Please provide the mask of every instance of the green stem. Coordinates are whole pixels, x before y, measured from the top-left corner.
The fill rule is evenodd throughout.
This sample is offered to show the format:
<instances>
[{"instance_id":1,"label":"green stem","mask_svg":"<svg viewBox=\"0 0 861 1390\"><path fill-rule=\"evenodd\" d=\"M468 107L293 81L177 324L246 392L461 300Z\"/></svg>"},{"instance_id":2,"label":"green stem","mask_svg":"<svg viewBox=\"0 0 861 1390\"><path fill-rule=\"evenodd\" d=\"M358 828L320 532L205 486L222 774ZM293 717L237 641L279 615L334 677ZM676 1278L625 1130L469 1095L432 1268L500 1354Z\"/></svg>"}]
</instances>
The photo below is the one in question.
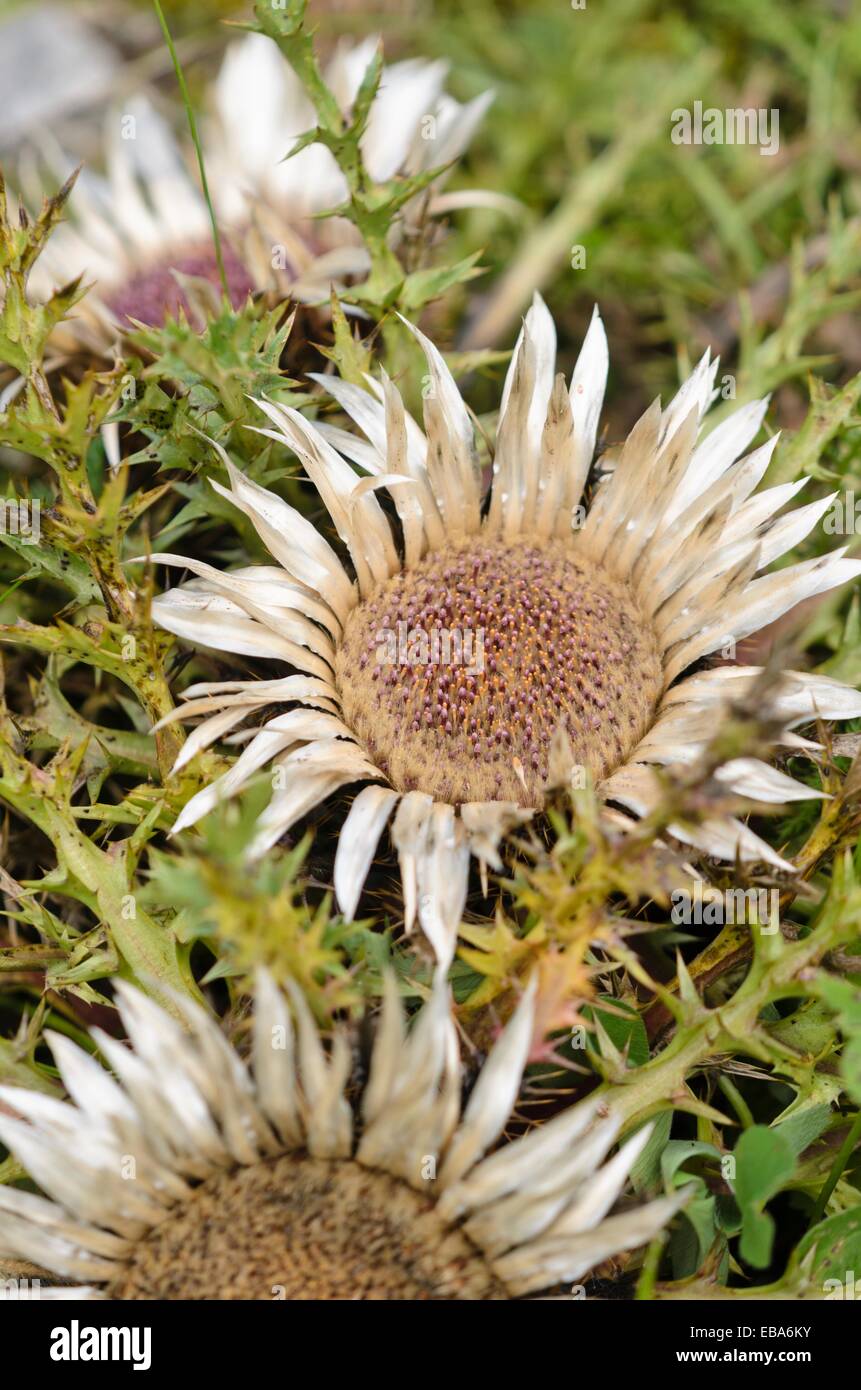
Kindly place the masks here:
<instances>
[{"instance_id":1,"label":"green stem","mask_svg":"<svg viewBox=\"0 0 861 1390\"><path fill-rule=\"evenodd\" d=\"M750 1109L738 1089L728 1076L724 1075L719 1078L719 1087L730 1101L738 1117L743 1130L749 1128L754 1125L754 1118Z\"/></svg>"},{"instance_id":2,"label":"green stem","mask_svg":"<svg viewBox=\"0 0 861 1390\"><path fill-rule=\"evenodd\" d=\"M196 121L183 71L159 0L153 0L154 8L172 59L188 121L189 128L197 159L203 194L206 202L211 223L216 260L225 302L230 305L229 288L223 258L220 235L210 194L201 144L198 133Z\"/></svg>"},{"instance_id":3,"label":"green stem","mask_svg":"<svg viewBox=\"0 0 861 1390\"><path fill-rule=\"evenodd\" d=\"M755 956L747 977L731 1001L714 1010L702 1006L686 1025L679 1026L665 1049L621 1083L606 1083L600 1088L610 1108L623 1119L626 1129L671 1104L681 1104L688 1098L687 1083L692 1074L712 1057L727 1052L741 1052L763 1058L767 1048L772 1061L771 1041L759 1025L760 1015L769 1002L801 992L799 982L846 935L845 915L832 911L810 935L792 945L782 940L767 938L770 945Z\"/></svg>"},{"instance_id":4,"label":"green stem","mask_svg":"<svg viewBox=\"0 0 861 1390\"><path fill-rule=\"evenodd\" d=\"M654 1299L655 1291L662 1253L666 1242L666 1232L662 1230L651 1242L648 1247L636 1289L635 1296L635 1301L650 1301Z\"/></svg>"},{"instance_id":5,"label":"green stem","mask_svg":"<svg viewBox=\"0 0 861 1390\"><path fill-rule=\"evenodd\" d=\"M810 1221L810 1227L815 1226L823 1216L825 1209L841 1175L861 1137L861 1110L859 1110L835 1159L831 1169L814 1206Z\"/></svg>"}]
</instances>

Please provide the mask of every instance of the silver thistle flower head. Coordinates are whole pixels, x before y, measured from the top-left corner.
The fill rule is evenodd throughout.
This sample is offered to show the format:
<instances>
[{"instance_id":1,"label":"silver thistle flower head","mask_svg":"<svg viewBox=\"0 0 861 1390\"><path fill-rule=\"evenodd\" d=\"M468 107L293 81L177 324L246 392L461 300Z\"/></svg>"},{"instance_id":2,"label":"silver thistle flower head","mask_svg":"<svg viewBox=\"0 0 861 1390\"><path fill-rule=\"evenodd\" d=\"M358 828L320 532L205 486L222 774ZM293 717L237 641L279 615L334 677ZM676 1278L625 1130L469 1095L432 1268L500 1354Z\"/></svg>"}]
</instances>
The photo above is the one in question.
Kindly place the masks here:
<instances>
[{"instance_id":1,"label":"silver thistle flower head","mask_svg":"<svg viewBox=\"0 0 861 1390\"><path fill-rule=\"evenodd\" d=\"M330 151L316 143L285 159L293 144L316 123L314 112L299 78L273 42L260 34L248 34L229 45L208 102L211 112L204 135L206 167L215 210L224 231L223 256L230 301L238 308L250 292L271 286L275 268L280 288L301 304L327 302L331 287L367 275L370 260L353 227L344 218L312 219L346 202L346 181ZM172 130L145 95L137 95L108 116L104 140L105 176L84 170L71 197L68 221L56 230L44 248L30 282L35 293L48 293L80 276L93 287L59 335L97 350L109 348L133 320L156 326L181 308L199 323L219 294L219 276L207 206ZM464 153L494 96L489 90L463 105L446 94L447 63L412 58L385 67L360 146L366 169L376 183L452 164ZM358 43L339 42L323 75L343 113L349 112L379 41L373 36ZM64 180L75 162L46 135L41 150L55 176ZM442 175L430 186L428 211L434 215L448 211ZM43 187L31 161L22 169L25 192L40 201ZM468 206L472 196L461 192L453 205ZM408 203L401 221L412 216Z\"/></svg>"},{"instance_id":2,"label":"silver thistle flower head","mask_svg":"<svg viewBox=\"0 0 861 1390\"><path fill-rule=\"evenodd\" d=\"M366 1086L356 1109L347 1097L352 1047L342 1031L327 1050L300 990L290 987L292 1010L269 976L261 972L257 982L251 1068L246 1067L209 1014L188 999L175 999L181 1023L139 991L118 981L119 1007L133 1050L96 1030L93 1035L118 1080L63 1035L48 1036L72 1104L16 1087L0 1087L0 1136L49 1197L0 1185L0 1255L32 1262L76 1284L42 1290L42 1297L139 1299L286 1298L513 1299L581 1278L598 1263L650 1241L683 1205L685 1192L613 1212L652 1127L642 1127L605 1162L619 1135L620 1119L589 1099L512 1141L499 1143L518 1097L533 1032L533 990L530 986L478 1075L467 1105L461 1110L461 1066L446 984L439 974L430 999L408 1033L394 978L388 980Z\"/></svg>"},{"instance_id":3,"label":"silver thistle flower head","mask_svg":"<svg viewBox=\"0 0 861 1390\"><path fill-rule=\"evenodd\" d=\"M341 908L351 916L386 823L400 860L407 930L418 919L443 967L452 960L467 890L470 856L498 871L500 837L540 808L562 737L567 759L590 773L603 800L642 816L662 795L656 767L687 764L703 751L725 706L754 686L760 668L733 665L697 670L701 659L763 627L803 600L856 577L861 564L838 551L769 574L766 567L811 531L832 499L781 511L806 480L759 491L777 437L745 454L762 426L768 401L746 404L701 438L718 364L706 354L665 410L655 401L628 436L613 474L597 484L587 515L582 505L603 399L609 357L603 325L595 312L569 386L555 371L555 328L537 295L523 326L504 385L491 490L483 499L469 414L440 352L418 329L412 328L427 357L429 383L422 430L385 374L361 387L334 377L319 378L364 434L310 422L294 409L260 400L270 424L260 432L297 454L326 507L349 559L348 565L304 515L236 469L222 449L230 486L212 485L249 518L275 562L228 572L173 553L154 557L196 577L156 598L153 614L163 627L185 639L226 652L271 659L292 671L273 679L197 684L170 718L200 718L176 765L270 709L231 769L188 801L174 829L191 826L268 764L278 768L277 788L259 821L251 855L262 855L318 803L349 784L368 783L354 798L340 835L333 879ZM772 695L772 713L786 748L803 746L791 729L804 721L861 716L861 695L827 677L789 671ZM741 820L714 813L695 825L673 825L676 838L714 856L792 868ZM763 807L820 795L758 758L738 757L717 773L728 793ZM435 632L481 632L482 661L457 665L442 644L405 661L381 657L381 635L418 629L429 641ZM397 536L374 494L388 489L400 523Z\"/></svg>"}]
</instances>

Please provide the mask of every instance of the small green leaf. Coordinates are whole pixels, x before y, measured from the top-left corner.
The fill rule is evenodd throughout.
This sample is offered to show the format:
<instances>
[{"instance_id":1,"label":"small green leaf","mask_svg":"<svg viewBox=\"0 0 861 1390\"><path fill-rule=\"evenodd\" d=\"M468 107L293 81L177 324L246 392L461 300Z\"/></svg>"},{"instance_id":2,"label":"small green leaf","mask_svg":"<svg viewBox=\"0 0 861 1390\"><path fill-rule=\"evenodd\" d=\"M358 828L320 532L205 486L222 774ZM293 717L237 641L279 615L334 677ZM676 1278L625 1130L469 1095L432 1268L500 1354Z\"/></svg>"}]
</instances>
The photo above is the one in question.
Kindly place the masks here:
<instances>
[{"instance_id":1,"label":"small green leaf","mask_svg":"<svg viewBox=\"0 0 861 1390\"><path fill-rule=\"evenodd\" d=\"M330 347L321 346L320 351L335 364L341 377L365 390L367 389L365 374L370 372L372 363L370 352L361 339L357 337L353 326L345 313L333 287L330 299L334 344Z\"/></svg>"},{"instance_id":2,"label":"small green leaf","mask_svg":"<svg viewBox=\"0 0 861 1390\"><path fill-rule=\"evenodd\" d=\"M638 1014L627 1005L609 995L599 996L599 1001L603 1000L612 1007L605 1009L600 1008L598 1003L585 1007L583 1013L585 1018L600 1020L611 1042L621 1053L626 1054L629 1066L640 1066L648 1060L649 1054L648 1039L644 1023Z\"/></svg>"},{"instance_id":3,"label":"small green leaf","mask_svg":"<svg viewBox=\"0 0 861 1390\"><path fill-rule=\"evenodd\" d=\"M644 1149L631 1170L631 1181L638 1194L651 1191L657 1186L661 1173L662 1156L671 1130L673 1116L671 1110L665 1110L655 1117L653 1131Z\"/></svg>"},{"instance_id":4,"label":"small green leaf","mask_svg":"<svg viewBox=\"0 0 861 1390\"><path fill-rule=\"evenodd\" d=\"M775 1228L773 1218L763 1210L766 1204L790 1179L795 1171L796 1155L791 1142L777 1130L757 1125L742 1134L733 1152L736 1162L735 1195L741 1211L743 1224L740 1246L741 1256L757 1269L766 1268L770 1260Z\"/></svg>"},{"instance_id":5,"label":"small green leaf","mask_svg":"<svg viewBox=\"0 0 861 1390\"><path fill-rule=\"evenodd\" d=\"M717 1233L715 1197L703 1189L702 1193L695 1196L686 1203L683 1214L684 1220L677 1223L670 1245L670 1256L675 1280L687 1277L698 1271L711 1250Z\"/></svg>"},{"instance_id":6,"label":"small green leaf","mask_svg":"<svg viewBox=\"0 0 861 1390\"><path fill-rule=\"evenodd\" d=\"M848 1210L831 1216L806 1233L794 1251L790 1261L790 1270L797 1270L808 1261L806 1272L816 1283L829 1279L836 1279L842 1283L852 1271L861 1282L861 1205Z\"/></svg>"},{"instance_id":7,"label":"small green leaf","mask_svg":"<svg viewBox=\"0 0 861 1390\"><path fill-rule=\"evenodd\" d=\"M354 137L360 138L365 132L373 104L378 93L383 70L383 45L379 43L363 76L361 84L353 105L351 131Z\"/></svg>"},{"instance_id":8,"label":"small green leaf","mask_svg":"<svg viewBox=\"0 0 861 1390\"><path fill-rule=\"evenodd\" d=\"M674 1182L679 1169L694 1157L705 1157L715 1160L719 1167L722 1156L720 1150L713 1145L704 1141L688 1140L677 1140L666 1143L661 1160L661 1172L666 1188L679 1184ZM680 1180L688 1181L689 1174L682 1174Z\"/></svg>"},{"instance_id":9,"label":"small green leaf","mask_svg":"<svg viewBox=\"0 0 861 1390\"><path fill-rule=\"evenodd\" d=\"M401 299L404 309L415 312L443 294L455 285L464 283L482 274L484 270L476 264L482 253L478 251L453 265L439 267L413 272L404 279L401 295Z\"/></svg>"},{"instance_id":10,"label":"small green leaf","mask_svg":"<svg viewBox=\"0 0 861 1390\"><path fill-rule=\"evenodd\" d=\"M817 1103L797 1112L773 1127L773 1131L786 1140L797 1157L801 1155L827 1127L832 1109L827 1103Z\"/></svg>"}]
</instances>

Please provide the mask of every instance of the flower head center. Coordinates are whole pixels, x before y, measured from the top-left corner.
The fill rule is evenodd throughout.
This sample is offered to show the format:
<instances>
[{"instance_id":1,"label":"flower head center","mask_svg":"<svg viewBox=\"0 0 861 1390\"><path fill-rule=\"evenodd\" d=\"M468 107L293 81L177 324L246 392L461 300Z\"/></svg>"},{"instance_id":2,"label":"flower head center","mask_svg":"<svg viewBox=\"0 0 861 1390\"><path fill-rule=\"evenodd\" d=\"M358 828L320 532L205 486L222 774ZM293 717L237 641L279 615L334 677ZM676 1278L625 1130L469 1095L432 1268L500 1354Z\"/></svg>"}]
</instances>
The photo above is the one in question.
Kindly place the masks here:
<instances>
[{"instance_id":1,"label":"flower head center","mask_svg":"<svg viewBox=\"0 0 861 1390\"><path fill-rule=\"evenodd\" d=\"M214 248L211 243L203 243L155 260L131 276L107 298L108 306L119 321L135 319L152 326L160 326L170 317L176 317L181 307L198 329L197 316L174 273L206 281L221 291L221 280ZM254 287L250 273L228 242L222 240L222 253L229 294L233 308L239 308Z\"/></svg>"},{"instance_id":2,"label":"flower head center","mask_svg":"<svg viewBox=\"0 0 861 1390\"><path fill-rule=\"evenodd\" d=\"M437 1214L432 1200L387 1174L367 1169L352 1160L328 1161L291 1154L207 1179L190 1198L135 1246L122 1272L107 1290L109 1297L128 1300L157 1299L202 1300L487 1299L508 1297L479 1252L462 1233L447 1228Z\"/></svg>"},{"instance_id":3,"label":"flower head center","mask_svg":"<svg viewBox=\"0 0 861 1390\"><path fill-rule=\"evenodd\" d=\"M598 780L621 763L647 730L662 687L662 667L656 641L627 586L579 557L566 541L516 541L482 540L437 552L397 576L351 614L338 656L337 679L347 721L397 790L422 790L443 801L512 800L533 808L542 806L552 738L560 723L567 732L575 762Z\"/></svg>"}]
</instances>

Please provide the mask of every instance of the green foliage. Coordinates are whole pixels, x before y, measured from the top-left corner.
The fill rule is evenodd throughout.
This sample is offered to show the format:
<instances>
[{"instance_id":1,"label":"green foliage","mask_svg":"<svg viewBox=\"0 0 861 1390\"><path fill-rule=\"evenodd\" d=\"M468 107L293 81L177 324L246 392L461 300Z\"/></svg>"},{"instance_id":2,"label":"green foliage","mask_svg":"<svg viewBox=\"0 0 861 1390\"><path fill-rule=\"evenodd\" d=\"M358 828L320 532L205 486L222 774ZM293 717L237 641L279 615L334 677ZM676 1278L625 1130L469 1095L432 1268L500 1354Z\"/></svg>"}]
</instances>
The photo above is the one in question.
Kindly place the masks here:
<instances>
[{"instance_id":1,"label":"green foliage","mask_svg":"<svg viewBox=\"0 0 861 1390\"><path fill-rule=\"evenodd\" d=\"M795 1154L789 1140L778 1131L755 1125L742 1134L734 1151L736 1163L735 1194L741 1213L742 1225L740 1252L743 1258L756 1269L766 1268L770 1260L775 1227L772 1217L764 1211L764 1206L792 1177L795 1166Z\"/></svg>"},{"instance_id":2,"label":"green foliage","mask_svg":"<svg viewBox=\"0 0 861 1390\"><path fill-rule=\"evenodd\" d=\"M53 293L44 303L34 306L27 297L27 281L52 229L61 218L64 206L73 188L76 174L71 176L55 196L46 199L37 219L32 224L26 214L20 215L16 227L10 215L5 180L0 172L0 316L0 361L9 364L35 387L46 406L49 402L40 369L48 339L53 330L68 314L84 293L79 280Z\"/></svg>"},{"instance_id":3,"label":"green foliage","mask_svg":"<svg viewBox=\"0 0 861 1390\"><path fill-rule=\"evenodd\" d=\"M724 1195L717 1194L711 1189L721 1185L721 1154L714 1144L704 1141L671 1140L663 1145L660 1163L661 1178L666 1189L688 1188L690 1195L684 1209L684 1219L673 1234L669 1253L674 1277L683 1278L696 1273L710 1256L717 1242L717 1255L722 1268L726 1269L727 1239L738 1232L741 1222L736 1204Z\"/></svg>"},{"instance_id":4,"label":"green foliage","mask_svg":"<svg viewBox=\"0 0 861 1390\"><path fill-rule=\"evenodd\" d=\"M150 439L150 446L133 455L132 463L155 459L165 468L189 468L203 455L200 433L214 438L249 466L266 450L265 442L250 434L248 426L260 424L261 417L249 397L267 396L282 404L298 405L307 399L281 369L280 362L288 346L294 316L286 316L282 307L267 312L262 304L248 305L240 313L222 307L198 333L183 315L176 320L168 319L159 329L145 328L132 336L131 343L145 354L145 363L136 363L139 372L126 374L127 399L114 416ZM145 390L138 400L137 375Z\"/></svg>"},{"instance_id":5,"label":"green foliage","mask_svg":"<svg viewBox=\"0 0 861 1390\"><path fill-rule=\"evenodd\" d=\"M861 984L847 979L821 973L813 986L814 991L834 1012L836 1020L846 1039L841 1058L841 1072L845 1082L847 1091L854 1101L861 1104Z\"/></svg>"},{"instance_id":6,"label":"green foliage","mask_svg":"<svg viewBox=\"0 0 861 1390\"><path fill-rule=\"evenodd\" d=\"M551 808L547 816L552 837L549 846L533 835L520 841L521 858L517 876L504 884L512 913L508 920L499 915L492 926L466 924L461 936L470 944L460 949L460 958L484 979L467 1002L471 1009L485 1006L542 959L552 959L552 976L558 990L560 1014L557 1020L552 1011L546 1022L551 1029L567 1022L567 1000L573 995L591 995L589 956L591 948L600 944L627 962L631 960L622 940L635 924L625 916L624 908L649 899L666 906L679 871L672 858L656 851L649 837L635 843L608 833L593 788L577 789L570 803Z\"/></svg>"},{"instance_id":7,"label":"green foliage","mask_svg":"<svg viewBox=\"0 0 861 1390\"><path fill-rule=\"evenodd\" d=\"M861 1259L861 1206L827 1218L806 1234L793 1252L788 1272L788 1283L796 1276L807 1286L825 1286L825 1281L831 1280L843 1287L849 1272L857 1270Z\"/></svg>"},{"instance_id":8,"label":"green foliage","mask_svg":"<svg viewBox=\"0 0 861 1390\"><path fill-rule=\"evenodd\" d=\"M479 251L446 268L406 271L391 244L391 234L406 206L431 186L446 166L428 169L413 175L399 175L382 184L374 182L367 170L361 148L372 105L379 90L383 67L383 48L378 48L364 75L350 113L345 117L323 77L315 51L314 40L305 25L307 0L290 0L278 8L262 0L255 5L256 28L275 40L300 79L316 113L317 124L293 144L291 157L315 142L330 150L344 175L348 189L348 199L324 215L345 217L355 225L368 251L371 269L367 280L344 297L371 310L378 317L393 307L414 314L449 288L473 278Z\"/></svg>"},{"instance_id":9,"label":"green foliage","mask_svg":"<svg viewBox=\"0 0 861 1390\"><path fill-rule=\"evenodd\" d=\"M316 894L302 874L312 841L308 835L289 852L272 852L261 865L249 866L243 857L254 828L255 802L241 811L232 806L207 820L202 848L173 854L154 852L143 900L183 943L203 942L215 959L203 980L232 979L242 991L253 991L255 969L263 965L280 984L292 978L301 986L317 1018L326 1025L343 1013L361 1014L363 998L377 990L390 953L386 937L372 930L369 921L346 922L332 910L331 893Z\"/></svg>"},{"instance_id":10,"label":"green foliage","mask_svg":"<svg viewBox=\"0 0 861 1390\"><path fill-rule=\"evenodd\" d=\"M0 795L6 804L37 827L53 843L57 861L53 870L38 880L26 881L13 890L20 909L13 916L35 927L43 938L62 948L62 957L48 966L47 981L59 988L68 987L88 1001L96 997L82 985L118 972L133 975L171 1008L164 986L183 991L194 988L172 934L159 928L138 906L132 886L139 856L160 808L155 805L133 835L106 851L99 848L79 823L72 801L82 772L88 741L64 742L46 765L40 767L16 751L20 746L20 734L4 705L0 709ZM86 925L79 929L30 903L30 895L47 893L68 899L86 909Z\"/></svg>"}]
</instances>

